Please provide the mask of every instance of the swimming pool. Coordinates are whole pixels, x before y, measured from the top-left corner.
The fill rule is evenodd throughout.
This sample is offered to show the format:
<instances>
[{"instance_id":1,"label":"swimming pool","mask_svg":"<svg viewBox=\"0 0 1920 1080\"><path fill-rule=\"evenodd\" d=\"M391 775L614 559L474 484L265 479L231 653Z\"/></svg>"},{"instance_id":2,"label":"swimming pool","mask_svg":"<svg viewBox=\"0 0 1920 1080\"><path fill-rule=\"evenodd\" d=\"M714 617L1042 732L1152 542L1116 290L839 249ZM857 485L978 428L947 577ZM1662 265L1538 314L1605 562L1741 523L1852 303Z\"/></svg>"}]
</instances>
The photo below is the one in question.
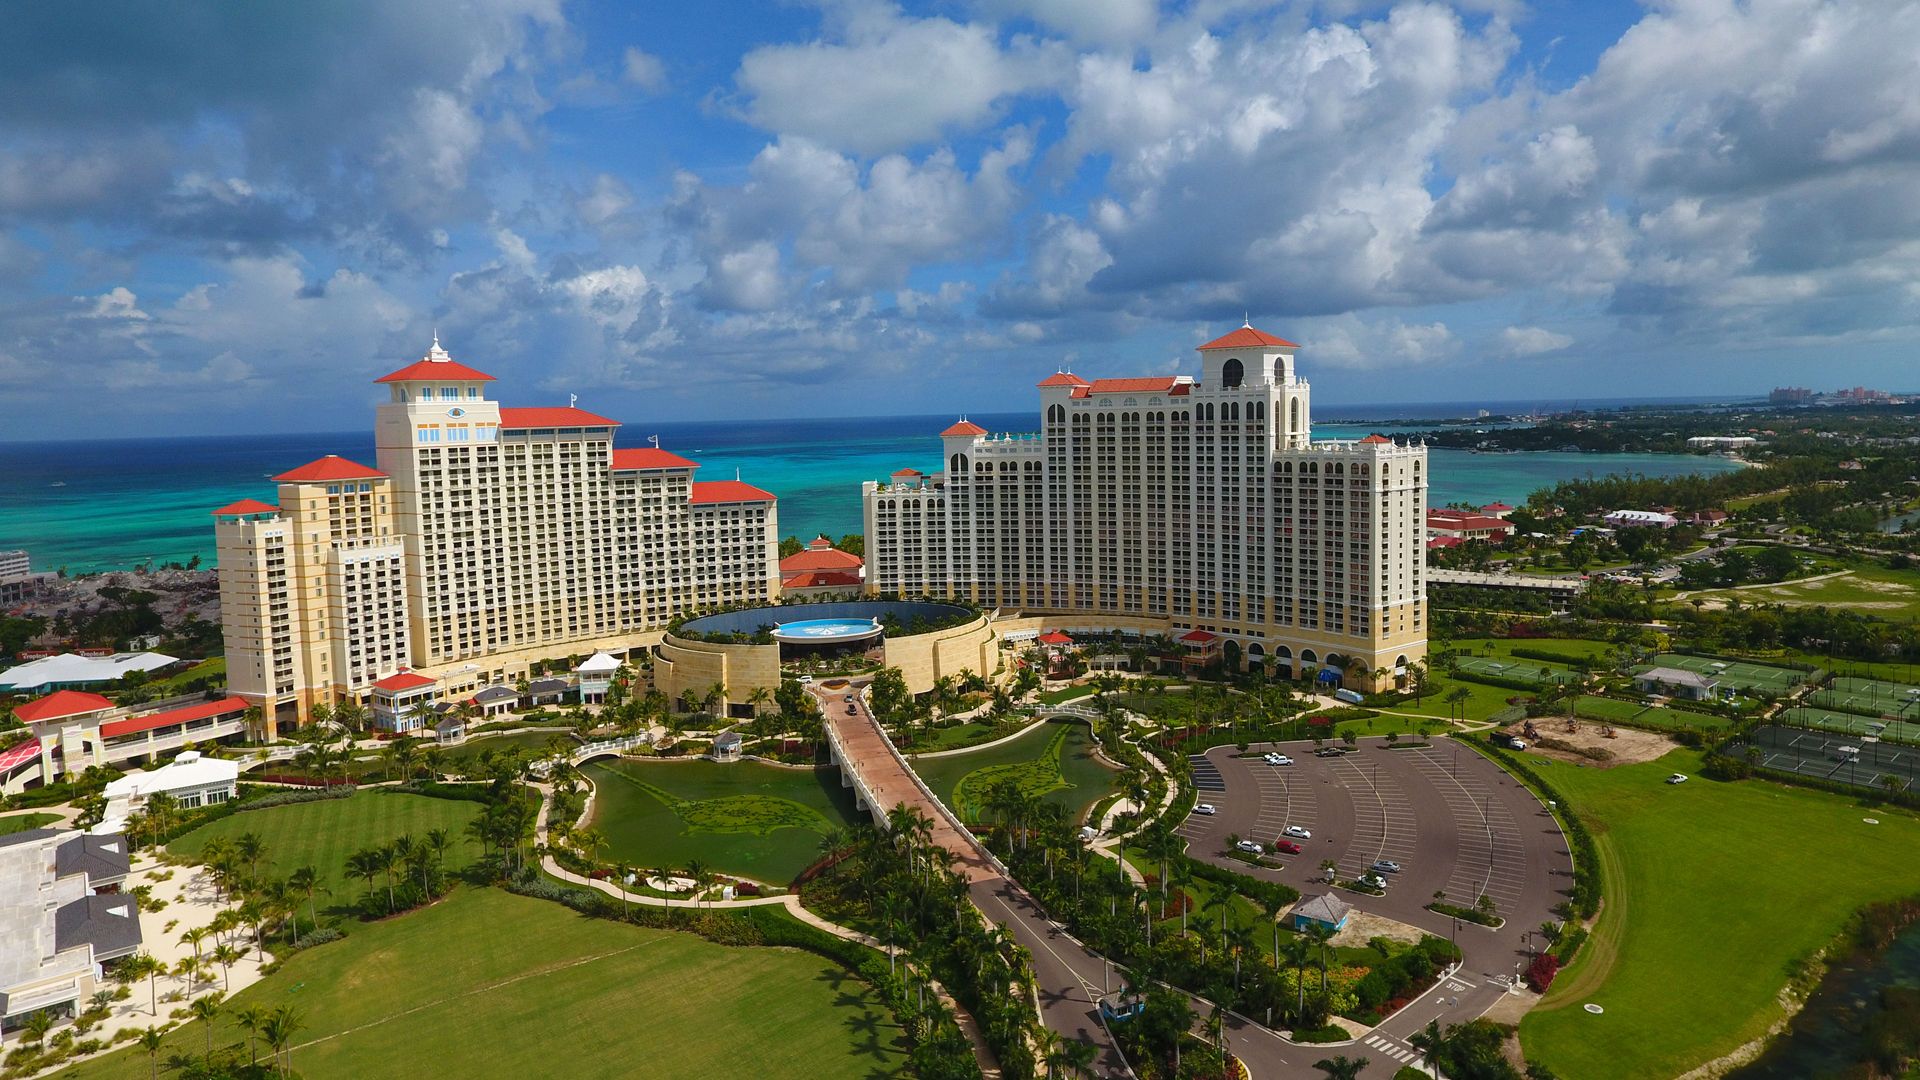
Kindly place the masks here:
<instances>
[{"instance_id":1,"label":"swimming pool","mask_svg":"<svg viewBox=\"0 0 1920 1080\"><path fill-rule=\"evenodd\" d=\"M814 643L856 641L878 636L883 632L877 621L869 619L842 619L802 620L785 623L774 628L772 635L776 640Z\"/></svg>"}]
</instances>

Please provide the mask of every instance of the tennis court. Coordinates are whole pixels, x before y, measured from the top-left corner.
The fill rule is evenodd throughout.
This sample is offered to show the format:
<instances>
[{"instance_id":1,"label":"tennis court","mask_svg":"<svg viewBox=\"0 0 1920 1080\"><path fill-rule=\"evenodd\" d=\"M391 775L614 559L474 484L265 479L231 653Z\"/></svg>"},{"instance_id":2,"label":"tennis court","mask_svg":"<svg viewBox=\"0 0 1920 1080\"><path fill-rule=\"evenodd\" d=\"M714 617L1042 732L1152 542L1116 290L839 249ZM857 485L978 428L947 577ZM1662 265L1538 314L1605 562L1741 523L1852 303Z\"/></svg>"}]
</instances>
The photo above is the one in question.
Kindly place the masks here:
<instances>
[{"instance_id":1,"label":"tennis court","mask_svg":"<svg viewBox=\"0 0 1920 1080\"><path fill-rule=\"evenodd\" d=\"M1899 720L1887 721L1854 713L1842 712L1816 707L1803 706L1782 711L1778 717L1785 723L1805 725L1858 736L1867 736L1920 744L1920 723Z\"/></svg>"},{"instance_id":2,"label":"tennis court","mask_svg":"<svg viewBox=\"0 0 1920 1080\"><path fill-rule=\"evenodd\" d=\"M1558 683L1577 681L1578 676L1560 666L1539 661L1521 659L1513 660L1503 660L1486 657L1458 656L1455 661L1460 671L1485 676L1519 680L1535 685L1550 681ZM1544 668L1548 673L1545 677L1542 673Z\"/></svg>"},{"instance_id":3,"label":"tennis court","mask_svg":"<svg viewBox=\"0 0 1920 1080\"><path fill-rule=\"evenodd\" d=\"M1758 753L1749 757L1759 767L1851 785L1865 790L1892 791L1913 791L1920 787L1920 748L1883 742L1872 742L1836 733L1814 732L1770 725L1757 728L1746 743ZM1737 757L1744 752L1737 743L1728 749Z\"/></svg>"},{"instance_id":4,"label":"tennis court","mask_svg":"<svg viewBox=\"0 0 1920 1080\"><path fill-rule=\"evenodd\" d=\"M1744 661L1720 660L1699 656L1663 653L1654 657L1650 667L1666 667L1695 672L1716 680L1722 688L1741 690L1758 690L1779 694L1807 679L1808 672ZM1641 667L1636 672L1644 672L1649 667Z\"/></svg>"},{"instance_id":5,"label":"tennis court","mask_svg":"<svg viewBox=\"0 0 1920 1080\"><path fill-rule=\"evenodd\" d=\"M1920 688L1906 684L1856 677L1835 677L1827 687L1811 695L1810 702L1821 707L1872 716L1892 715L1907 718L1920 718Z\"/></svg>"}]
</instances>

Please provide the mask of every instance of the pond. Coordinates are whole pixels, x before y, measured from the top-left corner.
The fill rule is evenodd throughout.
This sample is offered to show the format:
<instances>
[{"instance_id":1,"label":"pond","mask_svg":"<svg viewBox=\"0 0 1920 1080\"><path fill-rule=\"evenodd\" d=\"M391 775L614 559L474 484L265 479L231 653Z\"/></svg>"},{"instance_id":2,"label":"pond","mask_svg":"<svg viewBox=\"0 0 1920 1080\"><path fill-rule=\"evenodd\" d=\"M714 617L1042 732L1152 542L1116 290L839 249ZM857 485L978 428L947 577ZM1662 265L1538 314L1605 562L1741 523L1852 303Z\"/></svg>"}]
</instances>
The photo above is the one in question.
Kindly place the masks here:
<instances>
[{"instance_id":1,"label":"pond","mask_svg":"<svg viewBox=\"0 0 1920 1080\"><path fill-rule=\"evenodd\" d=\"M1811 1078L1865 1076L1859 1064L1871 1058L1873 1044L1880 1033L1903 1033L1912 1044L1915 1024L1920 1024L1920 922L1902 931L1885 951L1858 954L1832 966L1812 997L1784 1034L1777 1037L1754 1063L1728 1074L1727 1080L1807 1080Z\"/></svg>"},{"instance_id":2,"label":"pond","mask_svg":"<svg viewBox=\"0 0 1920 1080\"><path fill-rule=\"evenodd\" d=\"M1114 790L1118 774L1095 757L1095 742L1086 724L1061 720L1041 724L1009 742L949 756L910 758L911 765L941 799L967 822L989 820L988 793L1002 782L1014 782L1024 791L1066 808L1072 822L1079 823L1090 807Z\"/></svg>"}]
</instances>

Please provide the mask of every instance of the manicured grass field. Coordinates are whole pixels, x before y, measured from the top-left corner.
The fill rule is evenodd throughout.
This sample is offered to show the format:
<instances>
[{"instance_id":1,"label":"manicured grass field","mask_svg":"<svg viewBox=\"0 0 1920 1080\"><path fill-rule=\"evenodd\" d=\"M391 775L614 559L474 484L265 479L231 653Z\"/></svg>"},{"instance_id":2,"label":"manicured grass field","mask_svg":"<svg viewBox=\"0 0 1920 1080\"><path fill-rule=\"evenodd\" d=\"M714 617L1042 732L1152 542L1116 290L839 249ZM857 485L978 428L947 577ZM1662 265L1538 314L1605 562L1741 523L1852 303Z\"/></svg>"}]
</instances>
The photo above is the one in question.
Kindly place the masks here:
<instances>
[{"instance_id":1,"label":"manicured grass field","mask_svg":"<svg viewBox=\"0 0 1920 1080\"><path fill-rule=\"evenodd\" d=\"M320 899L320 908L352 906L365 890L364 880L348 880L345 867L347 857L360 848L382 845L406 833L420 841L431 829L445 828L455 842L445 858L448 870L464 866L480 854L480 846L465 835L465 828L483 809L479 803L376 790L362 790L349 797L292 804L233 814L187 833L168 845L169 852L194 859L216 836L231 839L248 832L258 835L265 845L266 859L261 871L282 878L304 863L314 865L328 891Z\"/></svg>"},{"instance_id":2,"label":"manicured grass field","mask_svg":"<svg viewBox=\"0 0 1920 1080\"><path fill-rule=\"evenodd\" d=\"M60 815L45 813L26 813L0 817L0 836L7 835L40 827L58 820Z\"/></svg>"},{"instance_id":3,"label":"manicured grass field","mask_svg":"<svg viewBox=\"0 0 1920 1080\"><path fill-rule=\"evenodd\" d=\"M442 752L445 768L451 772L457 772L471 763L477 761L484 752L491 751L497 755L503 755L517 749L543 756L556 734L566 738L570 744L576 742L561 731L522 731L489 736L483 734L457 746L444 748Z\"/></svg>"},{"instance_id":4,"label":"manicured grass field","mask_svg":"<svg viewBox=\"0 0 1920 1080\"><path fill-rule=\"evenodd\" d=\"M624 759L586 764L583 770L597 785L591 826L609 840L601 858L648 868L680 867L697 858L719 871L783 886L819 856L819 840L833 829L849 827L859 819L850 790L841 788L838 768L811 769L783 768L759 763Z\"/></svg>"},{"instance_id":5,"label":"manicured grass field","mask_svg":"<svg viewBox=\"0 0 1920 1080\"><path fill-rule=\"evenodd\" d=\"M158 696L166 696L179 693L188 683L198 680L217 676L224 677L226 673L226 658L222 656L205 659L175 674L151 684Z\"/></svg>"},{"instance_id":6,"label":"manicured grass field","mask_svg":"<svg viewBox=\"0 0 1920 1080\"><path fill-rule=\"evenodd\" d=\"M989 789L1010 780L1026 791L1064 807L1076 823L1094 803L1111 792L1116 774L1092 756L1095 744L1085 724L1057 720L1037 726L1017 739L981 751L931 759L909 759L930 788L965 820L980 820L987 816L985 801Z\"/></svg>"},{"instance_id":7,"label":"manicured grass field","mask_svg":"<svg viewBox=\"0 0 1920 1080\"><path fill-rule=\"evenodd\" d=\"M1549 774L1598 835L1607 872L1607 902L1593 941L1520 1027L1524 1052L1568 1077L1668 1078L1759 1037L1782 1013L1777 998L1800 962L1833 938L1851 912L1868 902L1910 895L1917 886L1912 867L1920 856L1920 819L1905 811L1865 806L1843 797L1766 782L1719 783L1700 778L1700 754L1679 749L1655 761L1605 770L1553 767ZM1675 787L1661 781L1674 770L1696 777ZM1604 1015L1591 1015L1579 1007L1591 1001L1604 1007Z\"/></svg>"},{"instance_id":8,"label":"manicured grass field","mask_svg":"<svg viewBox=\"0 0 1920 1080\"><path fill-rule=\"evenodd\" d=\"M1648 707L1636 702L1587 695L1579 697L1575 704L1575 715L1582 718L1616 722L1630 726L1634 724L1658 729L1679 728L1703 731L1717 731L1728 727L1732 724L1728 718L1716 715L1661 707Z\"/></svg>"},{"instance_id":9,"label":"manicured grass field","mask_svg":"<svg viewBox=\"0 0 1920 1080\"><path fill-rule=\"evenodd\" d=\"M931 732L917 738L908 752L923 753L959 748L993 740L995 725L973 721L950 726L934 728Z\"/></svg>"},{"instance_id":10,"label":"manicured grass field","mask_svg":"<svg viewBox=\"0 0 1920 1080\"><path fill-rule=\"evenodd\" d=\"M1902 620L1920 617L1920 572L1891 570L1872 564L1856 567L1843 575L1811 581L1789 581L1761 588L1704 592L1695 595L1723 599L1739 598L1743 603L1774 603L1797 607L1821 606L1852 610L1884 618Z\"/></svg>"},{"instance_id":11,"label":"manicured grass field","mask_svg":"<svg viewBox=\"0 0 1920 1080\"><path fill-rule=\"evenodd\" d=\"M461 889L443 903L387 921L354 927L348 939L296 954L272 977L238 994L215 1022L215 1046L246 1046L246 1035L231 1018L247 1005L296 1007L302 1022L291 1056L293 1070L310 1080L407 1074L487 1078L553 1076L686 1078L795 1075L841 1080L904 1075L904 1045L894 1019L866 986L828 962L798 949L726 948L694 936L583 918L558 905L489 889ZM125 1050L56 1074L72 1080L145 1080L151 1067L144 1051ZM171 1032L159 1058L204 1052L204 1034L196 1023Z\"/></svg>"}]
</instances>

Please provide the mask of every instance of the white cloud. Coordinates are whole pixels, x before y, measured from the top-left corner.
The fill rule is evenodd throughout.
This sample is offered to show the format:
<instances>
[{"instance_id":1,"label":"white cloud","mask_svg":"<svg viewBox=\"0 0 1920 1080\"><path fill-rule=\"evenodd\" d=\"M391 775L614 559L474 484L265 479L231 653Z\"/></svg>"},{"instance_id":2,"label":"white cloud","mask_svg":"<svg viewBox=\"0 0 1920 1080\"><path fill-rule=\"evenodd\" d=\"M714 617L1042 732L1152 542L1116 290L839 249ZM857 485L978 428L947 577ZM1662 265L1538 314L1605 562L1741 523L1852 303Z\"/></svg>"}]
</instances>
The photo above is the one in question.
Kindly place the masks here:
<instances>
[{"instance_id":1,"label":"white cloud","mask_svg":"<svg viewBox=\"0 0 1920 1080\"><path fill-rule=\"evenodd\" d=\"M151 316L139 308L135 294L123 286L117 286L109 291L96 297L90 313L95 318L141 320L150 320Z\"/></svg>"},{"instance_id":2,"label":"white cloud","mask_svg":"<svg viewBox=\"0 0 1920 1080\"><path fill-rule=\"evenodd\" d=\"M981 0L980 7L985 13L999 17L1023 17L1063 32L1076 40L1103 45L1123 45L1142 41L1154 31L1158 17L1156 0Z\"/></svg>"},{"instance_id":3,"label":"white cloud","mask_svg":"<svg viewBox=\"0 0 1920 1080\"><path fill-rule=\"evenodd\" d=\"M1525 327L1507 326L1499 334L1502 350L1507 356L1520 357L1532 356L1564 350L1574 343L1574 338L1569 335L1538 327Z\"/></svg>"},{"instance_id":4,"label":"white cloud","mask_svg":"<svg viewBox=\"0 0 1920 1080\"><path fill-rule=\"evenodd\" d=\"M623 54L622 77L629 83L650 94L658 94L666 88L667 80L666 66L661 58L636 47L628 47Z\"/></svg>"},{"instance_id":5,"label":"white cloud","mask_svg":"<svg viewBox=\"0 0 1920 1080\"><path fill-rule=\"evenodd\" d=\"M751 122L774 133L800 136L826 146L873 155L935 142L951 134L972 130L991 119L1001 102L1051 83L1055 64L1065 59L1054 49L1019 39L1004 51L991 26L957 23L945 18L912 19L890 12L873 12L851 19L843 40L764 46L743 56L735 81L744 100L740 112Z\"/></svg>"},{"instance_id":6,"label":"white cloud","mask_svg":"<svg viewBox=\"0 0 1920 1080\"><path fill-rule=\"evenodd\" d=\"M1408 324L1397 318L1363 319L1352 314L1302 321L1296 335L1306 344L1302 361L1332 367L1369 370L1431 364L1454 357L1459 351L1459 342L1444 323Z\"/></svg>"}]
</instances>

